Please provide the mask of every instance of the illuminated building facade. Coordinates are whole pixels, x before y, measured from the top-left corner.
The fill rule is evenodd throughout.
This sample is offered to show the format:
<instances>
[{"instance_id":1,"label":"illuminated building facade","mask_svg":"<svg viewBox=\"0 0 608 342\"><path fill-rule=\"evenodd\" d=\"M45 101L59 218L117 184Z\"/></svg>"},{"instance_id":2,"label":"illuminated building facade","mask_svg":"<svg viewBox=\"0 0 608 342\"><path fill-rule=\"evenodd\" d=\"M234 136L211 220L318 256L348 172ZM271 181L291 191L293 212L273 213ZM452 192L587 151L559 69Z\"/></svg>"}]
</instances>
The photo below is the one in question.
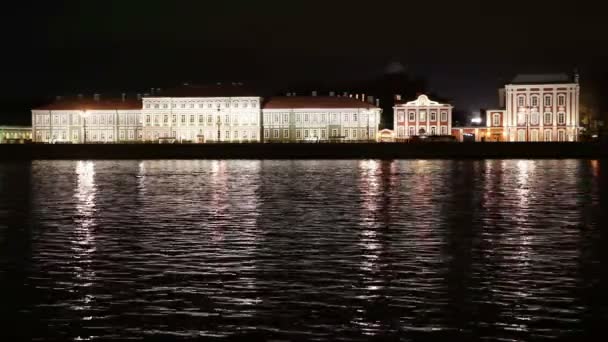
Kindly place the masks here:
<instances>
[{"instance_id":1,"label":"illuminated building facade","mask_svg":"<svg viewBox=\"0 0 608 342\"><path fill-rule=\"evenodd\" d=\"M265 142L329 141L375 141L378 130L381 110L372 104L348 97L294 96L286 96L284 97L273 97L264 103L263 110L263 138Z\"/></svg>"},{"instance_id":2,"label":"illuminated building facade","mask_svg":"<svg viewBox=\"0 0 608 342\"><path fill-rule=\"evenodd\" d=\"M23 143L28 142L32 140L32 131L31 127L21 126L0 126L0 144L11 143Z\"/></svg>"},{"instance_id":3,"label":"illuminated building facade","mask_svg":"<svg viewBox=\"0 0 608 342\"><path fill-rule=\"evenodd\" d=\"M247 90L239 84L212 86L195 86L187 85L155 95L144 97L142 112L143 141L150 142L158 142L164 140L195 143L218 142L259 142L261 129L261 104L262 98Z\"/></svg>"},{"instance_id":4,"label":"illuminated building facade","mask_svg":"<svg viewBox=\"0 0 608 342\"><path fill-rule=\"evenodd\" d=\"M435 101L431 101L426 95L419 95L416 100L403 103L397 103L394 107L394 121L395 139L398 141L408 139L417 136L450 135L452 126L452 106L448 104L443 104Z\"/></svg>"},{"instance_id":5,"label":"illuminated building facade","mask_svg":"<svg viewBox=\"0 0 608 342\"><path fill-rule=\"evenodd\" d=\"M132 142L141 140L141 101L123 98L122 100L102 100L99 95L95 95L93 99L60 99L53 103L32 110L32 136L34 142L55 143L105 143Z\"/></svg>"},{"instance_id":6,"label":"illuminated building facade","mask_svg":"<svg viewBox=\"0 0 608 342\"><path fill-rule=\"evenodd\" d=\"M566 74L549 75L519 75L498 94L505 97L499 100L506 105L504 110L488 110L486 120L487 129L485 133L486 141L535 142L543 141L547 142L556 141L560 142L577 141L580 130L579 107L579 95L580 89L577 76L572 79Z\"/></svg>"}]
</instances>

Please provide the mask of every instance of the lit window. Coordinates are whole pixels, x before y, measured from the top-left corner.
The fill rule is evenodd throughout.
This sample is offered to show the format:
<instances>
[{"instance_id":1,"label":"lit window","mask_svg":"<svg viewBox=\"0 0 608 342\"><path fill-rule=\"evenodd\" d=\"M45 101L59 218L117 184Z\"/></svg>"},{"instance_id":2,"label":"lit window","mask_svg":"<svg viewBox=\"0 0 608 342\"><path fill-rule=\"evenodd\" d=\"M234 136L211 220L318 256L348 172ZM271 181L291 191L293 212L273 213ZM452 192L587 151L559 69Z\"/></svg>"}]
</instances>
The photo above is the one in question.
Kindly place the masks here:
<instances>
[{"instance_id":1,"label":"lit window","mask_svg":"<svg viewBox=\"0 0 608 342\"><path fill-rule=\"evenodd\" d=\"M287 114L283 114L283 121L284 123L288 123L289 119L289 115Z\"/></svg>"},{"instance_id":2,"label":"lit window","mask_svg":"<svg viewBox=\"0 0 608 342\"><path fill-rule=\"evenodd\" d=\"M565 97L564 95L560 95L559 97L558 95L558 105L560 106L564 106L565 104Z\"/></svg>"},{"instance_id":3,"label":"lit window","mask_svg":"<svg viewBox=\"0 0 608 342\"><path fill-rule=\"evenodd\" d=\"M274 114L274 120L275 122L279 122L279 114Z\"/></svg>"},{"instance_id":4,"label":"lit window","mask_svg":"<svg viewBox=\"0 0 608 342\"><path fill-rule=\"evenodd\" d=\"M304 130L304 136L305 138L309 137L309 131L308 130Z\"/></svg>"},{"instance_id":5,"label":"lit window","mask_svg":"<svg viewBox=\"0 0 608 342\"><path fill-rule=\"evenodd\" d=\"M199 124L203 124L204 122L204 115L199 115Z\"/></svg>"},{"instance_id":6,"label":"lit window","mask_svg":"<svg viewBox=\"0 0 608 342\"><path fill-rule=\"evenodd\" d=\"M425 111L421 111L419 114L419 121L426 121L426 113Z\"/></svg>"},{"instance_id":7,"label":"lit window","mask_svg":"<svg viewBox=\"0 0 608 342\"><path fill-rule=\"evenodd\" d=\"M551 124L552 122L552 113L547 112L545 113L544 114L544 124L547 125Z\"/></svg>"},{"instance_id":8,"label":"lit window","mask_svg":"<svg viewBox=\"0 0 608 342\"><path fill-rule=\"evenodd\" d=\"M279 131L278 129L274 129L273 132L273 138L279 138Z\"/></svg>"},{"instance_id":9,"label":"lit window","mask_svg":"<svg viewBox=\"0 0 608 342\"><path fill-rule=\"evenodd\" d=\"M525 100L524 96L519 96L518 99L518 105L519 107L523 107L525 104Z\"/></svg>"},{"instance_id":10,"label":"lit window","mask_svg":"<svg viewBox=\"0 0 608 342\"><path fill-rule=\"evenodd\" d=\"M402 122L404 121L405 117L404 113L402 112L400 112L399 115L399 121Z\"/></svg>"},{"instance_id":11,"label":"lit window","mask_svg":"<svg viewBox=\"0 0 608 342\"><path fill-rule=\"evenodd\" d=\"M539 113L536 112L531 114L531 124L534 125L538 125L539 123Z\"/></svg>"},{"instance_id":12,"label":"lit window","mask_svg":"<svg viewBox=\"0 0 608 342\"><path fill-rule=\"evenodd\" d=\"M545 130L544 135L544 141L546 142L550 142L552 139L552 131L550 130Z\"/></svg>"},{"instance_id":13,"label":"lit window","mask_svg":"<svg viewBox=\"0 0 608 342\"><path fill-rule=\"evenodd\" d=\"M500 114L493 114L493 124L491 125L496 126L500 126Z\"/></svg>"},{"instance_id":14,"label":"lit window","mask_svg":"<svg viewBox=\"0 0 608 342\"><path fill-rule=\"evenodd\" d=\"M441 114L441 120L442 122L446 122L447 120L447 113L446 111L442 111Z\"/></svg>"},{"instance_id":15,"label":"lit window","mask_svg":"<svg viewBox=\"0 0 608 342\"><path fill-rule=\"evenodd\" d=\"M337 129L332 129L332 137L337 137L338 133L337 134Z\"/></svg>"},{"instance_id":16,"label":"lit window","mask_svg":"<svg viewBox=\"0 0 608 342\"><path fill-rule=\"evenodd\" d=\"M264 132L264 138L269 138L269 129L265 129Z\"/></svg>"},{"instance_id":17,"label":"lit window","mask_svg":"<svg viewBox=\"0 0 608 342\"><path fill-rule=\"evenodd\" d=\"M344 116L343 121L348 122L348 114L344 114Z\"/></svg>"},{"instance_id":18,"label":"lit window","mask_svg":"<svg viewBox=\"0 0 608 342\"><path fill-rule=\"evenodd\" d=\"M301 130L296 130L296 139L300 139L301 137Z\"/></svg>"},{"instance_id":19,"label":"lit window","mask_svg":"<svg viewBox=\"0 0 608 342\"><path fill-rule=\"evenodd\" d=\"M538 97L534 96L531 99L531 104L533 107L537 107L538 105Z\"/></svg>"},{"instance_id":20,"label":"lit window","mask_svg":"<svg viewBox=\"0 0 608 342\"><path fill-rule=\"evenodd\" d=\"M436 128L435 126L431 126L430 129L430 134L432 135L436 135Z\"/></svg>"},{"instance_id":21,"label":"lit window","mask_svg":"<svg viewBox=\"0 0 608 342\"><path fill-rule=\"evenodd\" d=\"M411 122L415 121L415 112L411 111L413 112L409 112L409 121Z\"/></svg>"},{"instance_id":22,"label":"lit window","mask_svg":"<svg viewBox=\"0 0 608 342\"><path fill-rule=\"evenodd\" d=\"M304 122L308 122L309 120L309 114L307 113L305 114L304 115ZM305 135L306 137L306 132Z\"/></svg>"},{"instance_id":23,"label":"lit window","mask_svg":"<svg viewBox=\"0 0 608 342\"><path fill-rule=\"evenodd\" d=\"M172 116L172 123L176 123L177 122L176 117L176 116L174 113Z\"/></svg>"},{"instance_id":24,"label":"lit window","mask_svg":"<svg viewBox=\"0 0 608 342\"><path fill-rule=\"evenodd\" d=\"M353 121L355 121L356 123L357 119L357 115L355 112L353 115Z\"/></svg>"},{"instance_id":25,"label":"lit window","mask_svg":"<svg viewBox=\"0 0 608 342\"><path fill-rule=\"evenodd\" d=\"M186 122L186 117L187 116L183 115L181 117L181 123L185 124Z\"/></svg>"},{"instance_id":26,"label":"lit window","mask_svg":"<svg viewBox=\"0 0 608 342\"><path fill-rule=\"evenodd\" d=\"M558 113L558 124L562 125L565 124L565 113Z\"/></svg>"},{"instance_id":27,"label":"lit window","mask_svg":"<svg viewBox=\"0 0 608 342\"><path fill-rule=\"evenodd\" d=\"M415 136L415 128L414 126L410 126L409 129L409 136Z\"/></svg>"},{"instance_id":28,"label":"lit window","mask_svg":"<svg viewBox=\"0 0 608 342\"><path fill-rule=\"evenodd\" d=\"M354 129L352 131L352 138L357 138L357 131L358 130Z\"/></svg>"},{"instance_id":29,"label":"lit window","mask_svg":"<svg viewBox=\"0 0 608 342\"><path fill-rule=\"evenodd\" d=\"M547 106L551 106L551 97L550 95L546 95L544 98L544 105Z\"/></svg>"},{"instance_id":30,"label":"lit window","mask_svg":"<svg viewBox=\"0 0 608 342\"><path fill-rule=\"evenodd\" d=\"M283 137L285 138L289 138L289 131L288 129L284 129L283 132Z\"/></svg>"},{"instance_id":31,"label":"lit window","mask_svg":"<svg viewBox=\"0 0 608 342\"><path fill-rule=\"evenodd\" d=\"M437 121L436 112L432 111L430 114L430 121L433 122Z\"/></svg>"},{"instance_id":32,"label":"lit window","mask_svg":"<svg viewBox=\"0 0 608 342\"><path fill-rule=\"evenodd\" d=\"M447 126L441 126L441 133L442 135L446 135L448 134L447 131Z\"/></svg>"},{"instance_id":33,"label":"lit window","mask_svg":"<svg viewBox=\"0 0 608 342\"><path fill-rule=\"evenodd\" d=\"M149 123L151 122L151 118L150 115L146 115L146 123L150 124Z\"/></svg>"},{"instance_id":34,"label":"lit window","mask_svg":"<svg viewBox=\"0 0 608 342\"><path fill-rule=\"evenodd\" d=\"M559 130L558 133L558 141L560 142L564 142L565 140L565 132L563 130Z\"/></svg>"},{"instance_id":35,"label":"lit window","mask_svg":"<svg viewBox=\"0 0 608 342\"><path fill-rule=\"evenodd\" d=\"M326 131L327 130L323 129L321 131L321 138L326 138Z\"/></svg>"}]
</instances>

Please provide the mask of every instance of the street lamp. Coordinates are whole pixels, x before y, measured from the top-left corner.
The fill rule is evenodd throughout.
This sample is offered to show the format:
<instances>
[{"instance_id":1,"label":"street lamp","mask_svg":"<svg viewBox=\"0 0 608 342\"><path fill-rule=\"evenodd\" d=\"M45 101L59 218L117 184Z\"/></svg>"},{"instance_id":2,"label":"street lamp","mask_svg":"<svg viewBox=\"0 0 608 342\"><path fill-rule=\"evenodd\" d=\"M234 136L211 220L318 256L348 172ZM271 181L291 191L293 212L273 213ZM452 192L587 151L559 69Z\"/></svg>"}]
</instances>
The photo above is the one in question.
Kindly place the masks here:
<instances>
[{"instance_id":1,"label":"street lamp","mask_svg":"<svg viewBox=\"0 0 608 342\"><path fill-rule=\"evenodd\" d=\"M221 119L220 114L221 108L220 110L220 106L218 103L217 112L218 112L217 119L217 124L218 128L217 135L217 140L218 144L220 142L221 132Z\"/></svg>"},{"instance_id":2,"label":"street lamp","mask_svg":"<svg viewBox=\"0 0 608 342\"><path fill-rule=\"evenodd\" d=\"M83 143L86 144L86 133L87 135L86 126L86 119L88 114L86 110L84 110L81 112L81 116L83 120L83 138Z\"/></svg>"}]
</instances>

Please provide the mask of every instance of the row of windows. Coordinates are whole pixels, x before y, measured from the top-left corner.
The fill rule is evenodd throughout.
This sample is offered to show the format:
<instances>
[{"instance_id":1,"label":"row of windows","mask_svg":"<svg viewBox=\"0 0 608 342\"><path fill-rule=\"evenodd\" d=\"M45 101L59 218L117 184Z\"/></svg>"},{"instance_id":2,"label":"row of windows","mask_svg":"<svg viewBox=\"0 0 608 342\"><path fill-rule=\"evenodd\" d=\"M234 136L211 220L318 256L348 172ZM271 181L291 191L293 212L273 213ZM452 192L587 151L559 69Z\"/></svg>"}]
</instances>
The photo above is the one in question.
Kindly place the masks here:
<instances>
[{"instance_id":1,"label":"row of windows","mask_svg":"<svg viewBox=\"0 0 608 342\"><path fill-rule=\"evenodd\" d=\"M197 123L200 125L211 125L219 123L223 123L227 124L232 122L234 124L243 123L241 124L256 123L256 116L254 115L249 116L239 115L233 115L231 121L231 115L226 114L222 117L217 115L179 115L180 120L179 123L193 125ZM162 117L159 115L146 115L145 122L148 125L152 124L152 118L155 125L160 125L162 119L162 124L169 124L169 115L163 115ZM171 117L171 124L178 124L178 115L174 114Z\"/></svg>"},{"instance_id":2,"label":"row of windows","mask_svg":"<svg viewBox=\"0 0 608 342\"><path fill-rule=\"evenodd\" d=\"M427 115L426 111L420 111L418 116L418 120L424 122L428 121L427 120ZM437 121L437 112L432 111L428 116L429 122L433 122ZM412 122L416 121L416 114L414 111L410 111L409 113L408 111L408 121ZM448 120L448 113L446 112L441 112L440 118L442 122L447 122ZM399 112L399 121L403 122L405 119L404 113L403 112Z\"/></svg>"},{"instance_id":3,"label":"row of windows","mask_svg":"<svg viewBox=\"0 0 608 342\"><path fill-rule=\"evenodd\" d=\"M539 105L539 96L533 95L534 96L530 96L530 105L533 107L538 107ZM524 95L518 95L518 107L524 107L526 104L526 96ZM552 95L544 95L544 106L551 106L552 104ZM564 106L566 98L565 95L558 95L558 106Z\"/></svg>"},{"instance_id":4,"label":"row of windows","mask_svg":"<svg viewBox=\"0 0 608 342\"><path fill-rule=\"evenodd\" d=\"M105 114L101 115L93 115L86 118L86 125L103 125L108 124L113 125L115 120L113 114ZM53 115L53 125L80 125L80 115L76 114L70 115ZM130 124L134 125L138 123L137 114L131 115L119 115L118 120L120 124ZM36 124L40 125L45 124L49 124L50 119L48 115L36 115Z\"/></svg>"},{"instance_id":5,"label":"row of windows","mask_svg":"<svg viewBox=\"0 0 608 342\"><path fill-rule=\"evenodd\" d=\"M540 118L540 113L530 113L529 116L529 123L532 125L538 125ZM553 114L549 112L545 112L543 116L543 125L549 125L553 124ZM501 126L501 114L493 114L492 119L492 126ZM518 116L518 125L523 125L527 124L528 114L520 113ZM566 120L565 113L561 112L557 114L557 119L556 123L560 125L566 124Z\"/></svg>"},{"instance_id":6,"label":"row of windows","mask_svg":"<svg viewBox=\"0 0 608 342\"><path fill-rule=\"evenodd\" d=\"M341 114L337 113L333 113L329 114L325 113L297 113L295 116L295 123L339 123L340 117L344 123L349 121L356 122L360 121L365 122L369 120L374 121L374 115L368 116L367 114L349 113L345 113ZM288 113L266 113L264 116L264 122L268 123L283 124L288 124L290 121L290 117Z\"/></svg>"},{"instance_id":7,"label":"row of windows","mask_svg":"<svg viewBox=\"0 0 608 342\"><path fill-rule=\"evenodd\" d=\"M438 135L439 133L442 135L448 135L448 127L446 126L441 126L439 132L436 126L431 126L429 127L429 131L427 132L425 127L421 127L419 128L417 134L416 131L416 127L414 126L409 126L408 131L408 136L425 135ZM398 137L405 137L405 129L404 125L399 127Z\"/></svg>"},{"instance_id":8,"label":"row of windows","mask_svg":"<svg viewBox=\"0 0 608 342\"><path fill-rule=\"evenodd\" d=\"M339 129L331 129L329 137L336 138L341 137L355 139L359 138L362 139L367 139L373 136L373 130L371 130L368 136L365 129L341 129L342 136ZM295 132L295 139L317 138L324 139L328 138L327 133L327 129L297 129ZM289 129L264 129L264 136L267 140L271 138L271 131L272 133L272 139L277 139L282 138L287 140L290 136Z\"/></svg>"},{"instance_id":9,"label":"row of windows","mask_svg":"<svg viewBox=\"0 0 608 342\"><path fill-rule=\"evenodd\" d=\"M199 138L203 138L206 140L217 140L217 131L208 131L204 133L201 129L198 134L192 131L186 133L182 136L178 136L176 131L159 133L159 132L150 133L146 134L146 140L163 138L188 139L193 141ZM257 139L257 133L254 131L225 131L220 133L220 139L228 140L232 139L237 140Z\"/></svg>"},{"instance_id":10,"label":"row of windows","mask_svg":"<svg viewBox=\"0 0 608 342\"><path fill-rule=\"evenodd\" d=\"M530 130L529 135L529 141L535 142L539 141L539 130ZM551 142L553 139L553 134L552 130L545 130L542 137L544 142ZM527 141L527 137L526 130L518 130L517 135L517 141L523 142ZM563 130L557 130L557 141L562 142L566 141L566 132ZM514 137L512 135L512 140Z\"/></svg>"},{"instance_id":11,"label":"row of windows","mask_svg":"<svg viewBox=\"0 0 608 342\"><path fill-rule=\"evenodd\" d=\"M112 131L107 131L87 130L86 135L87 141L113 141L114 136ZM51 132L49 131L44 132L44 139L47 141L54 140L68 141L68 131L64 130ZM135 130L130 130L126 131L122 129L119 134L121 140L125 140L127 136L129 140L135 140ZM71 139L77 141L79 140L80 135L80 131L73 131ZM37 130L36 135L37 141L43 141L43 133Z\"/></svg>"},{"instance_id":12,"label":"row of windows","mask_svg":"<svg viewBox=\"0 0 608 342\"><path fill-rule=\"evenodd\" d=\"M5 139L16 139L29 138L31 137L31 133L25 132L8 132L4 133L0 132L0 140Z\"/></svg>"},{"instance_id":13,"label":"row of windows","mask_svg":"<svg viewBox=\"0 0 608 342\"><path fill-rule=\"evenodd\" d=\"M196 103L171 103L171 108L191 109L198 108L230 108L232 105L232 108L249 108L247 107L255 108L258 106L258 102L254 100L250 101L233 101L232 103L228 101L222 102L214 102ZM156 103L152 104L150 103L146 103L144 108L165 109L169 109L169 103Z\"/></svg>"}]
</instances>

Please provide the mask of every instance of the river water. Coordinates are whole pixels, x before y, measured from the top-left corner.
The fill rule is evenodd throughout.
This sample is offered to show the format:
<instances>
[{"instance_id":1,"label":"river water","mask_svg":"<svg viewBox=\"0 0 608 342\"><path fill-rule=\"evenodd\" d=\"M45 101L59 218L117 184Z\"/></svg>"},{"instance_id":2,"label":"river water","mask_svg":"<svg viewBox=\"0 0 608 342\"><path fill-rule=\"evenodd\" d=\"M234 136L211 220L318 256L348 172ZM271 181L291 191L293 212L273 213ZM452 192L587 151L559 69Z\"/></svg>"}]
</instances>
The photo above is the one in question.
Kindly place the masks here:
<instances>
[{"instance_id":1,"label":"river water","mask_svg":"<svg viewBox=\"0 0 608 342\"><path fill-rule=\"evenodd\" d=\"M15 339L77 340L174 339L317 341L344 340L498 340L505 341L589 338L608 323L607 286L608 162L589 160L397 160L287 161L233 160L188 161L37 161L0 164L0 306L2 335Z\"/></svg>"}]
</instances>

